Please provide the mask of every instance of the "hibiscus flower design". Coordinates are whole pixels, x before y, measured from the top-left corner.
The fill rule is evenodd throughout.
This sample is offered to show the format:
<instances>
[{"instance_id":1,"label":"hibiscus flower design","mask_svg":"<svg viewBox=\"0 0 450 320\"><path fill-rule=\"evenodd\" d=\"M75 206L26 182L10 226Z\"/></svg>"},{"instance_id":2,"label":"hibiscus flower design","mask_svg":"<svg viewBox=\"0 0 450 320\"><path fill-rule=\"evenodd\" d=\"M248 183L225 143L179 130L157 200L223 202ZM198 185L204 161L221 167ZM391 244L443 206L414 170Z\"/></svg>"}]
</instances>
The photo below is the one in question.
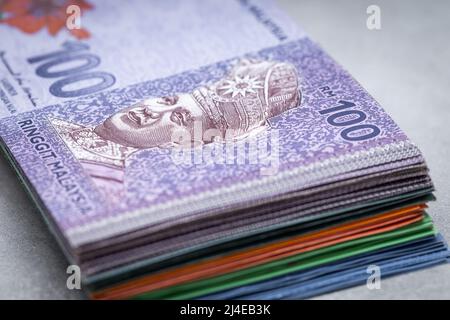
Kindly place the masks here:
<instances>
[{"instance_id":1,"label":"hibiscus flower design","mask_svg":"<svg viewBox=\"0 0 450 320\"><path fill-rule=\"evenodd\" d=\"M90 33L84 28L70 30L65 28L67 16L66 10L69 5L78 5L82 12L93 8L93 6L84 0L0 0L0 22L17 28L26 33L32 34L37 32L46 27L50 35L54 36L63 29L69 30L72 35L78 39L90 38Z\"/></svg>"}]
</instances>

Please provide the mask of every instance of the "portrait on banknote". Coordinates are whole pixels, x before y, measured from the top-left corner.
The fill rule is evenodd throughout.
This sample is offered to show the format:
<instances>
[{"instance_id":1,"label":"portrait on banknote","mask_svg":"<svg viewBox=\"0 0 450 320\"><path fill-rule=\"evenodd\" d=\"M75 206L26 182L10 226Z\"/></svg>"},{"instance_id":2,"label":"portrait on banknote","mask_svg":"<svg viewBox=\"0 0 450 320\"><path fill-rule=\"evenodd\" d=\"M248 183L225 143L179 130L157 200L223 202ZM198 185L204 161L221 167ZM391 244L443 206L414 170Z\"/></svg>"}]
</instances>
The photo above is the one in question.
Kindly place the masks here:
<instances>
[{"instance_id":1,"label":"portrait on banknote","mask_svg":"<svg viewBox=\"0 0 450 320\"><path fill-rule=\"evenodd\" d=\"M299 106L301 98L298 75L294 66L286 62L240 59L225 77L211 84L197 88L191 92L147 99L123 108L94 127L87 127L60 119L50 119L52 125L76 158L93 179L98 186L107 191L109 196L120 198L123 191L124 173L127 158L140 150L154 148L196 147L215 142L233 142L266 129L269 125L268 120L286 111ZM176 132L180 132L185 135L177 135Z\"/></svg>"}]
</instances>

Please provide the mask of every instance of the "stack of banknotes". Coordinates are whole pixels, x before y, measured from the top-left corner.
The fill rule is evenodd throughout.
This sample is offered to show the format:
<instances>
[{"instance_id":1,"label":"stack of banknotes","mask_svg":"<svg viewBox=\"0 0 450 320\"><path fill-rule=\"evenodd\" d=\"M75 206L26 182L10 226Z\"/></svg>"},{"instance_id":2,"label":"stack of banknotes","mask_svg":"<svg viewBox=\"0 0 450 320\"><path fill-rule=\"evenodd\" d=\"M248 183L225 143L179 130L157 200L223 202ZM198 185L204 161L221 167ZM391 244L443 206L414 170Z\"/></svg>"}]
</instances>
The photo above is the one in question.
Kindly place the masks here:
<instances>
[{"instance_id":1,"label":"stack of banknotes","mask_svg":"<svg viewBox=\"0 0 450 320\"><path fill-rule=\"evenodd\" d=\"M31 29L29 19L39 21L38 11L26 1L4 1L0 6L1 59L0 64L0 145L70 261L81 268L84 289L93 299L279 299L304 298L366 282L374 270L382 278L448 261L450 254L443 238L438 235L426 210L428 201L434 200L427 166L419 150L374 99L354 79L270 1L136 1L89 1L68 1L81 9L82 14L74 28L36 22Z\"/></svg>"}]
</instances>

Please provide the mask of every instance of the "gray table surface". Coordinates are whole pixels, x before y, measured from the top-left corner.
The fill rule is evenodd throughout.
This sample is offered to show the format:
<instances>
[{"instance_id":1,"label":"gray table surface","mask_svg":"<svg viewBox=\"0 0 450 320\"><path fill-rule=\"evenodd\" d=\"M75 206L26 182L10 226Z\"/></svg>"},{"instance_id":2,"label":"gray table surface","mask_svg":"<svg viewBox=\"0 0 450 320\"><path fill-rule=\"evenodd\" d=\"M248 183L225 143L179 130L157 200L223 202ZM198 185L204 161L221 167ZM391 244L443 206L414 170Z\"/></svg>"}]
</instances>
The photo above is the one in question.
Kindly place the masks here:
<instances>
[{"instance_id":1,"label":"gray table surface","mask_svg":"<svg viewBox=\"0 0 450 320\"><path fill-rule=\"evenodd\" d=\"M376 1L352 1L348 0L334 1L298 1L280 0L280 5L317 41L338 61L373 95L423 152L431 169L431 174L435 184L438 201L431 204L429 210L438 230L450 241L450 165L450 20L450 1ZM0 157L0 299L76 299L85 297L81 291L71 291L66 288L66 274L67 262L38 212L25 194L16 177L4 158ZM382 280L380 290L370 290L362 286L330 293L316 298L323 299L450 299L450 268L448 264ZM371 30L366 27L366 8L373 3L381 8L381 30Z\"/></svg>"}]
</instances>

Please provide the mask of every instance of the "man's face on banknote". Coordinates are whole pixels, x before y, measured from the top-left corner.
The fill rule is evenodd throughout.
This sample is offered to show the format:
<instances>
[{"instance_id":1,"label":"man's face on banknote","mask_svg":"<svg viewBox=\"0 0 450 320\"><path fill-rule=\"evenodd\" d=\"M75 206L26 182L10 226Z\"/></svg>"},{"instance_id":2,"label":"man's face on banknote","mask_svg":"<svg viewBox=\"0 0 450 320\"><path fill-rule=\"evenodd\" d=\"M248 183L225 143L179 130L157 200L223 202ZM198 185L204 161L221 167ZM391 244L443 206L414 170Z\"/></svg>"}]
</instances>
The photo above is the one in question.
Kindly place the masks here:
<instances>
[{"instance_id":1,"label":"man's face on banknote","mask_svg":"<svg viewBox=\"0 0 450 320\"><path fill-rule=\"evenodd\" d=\"M187 130L190 134L193 131L195 122L202 122L206 125L206 116L188 93L175 96L147 99L120 111L108 118L101 124L95 128L95 132L107 140L126 146L138 148L150 148L159 146L163 146L171 142L173 132L178 129Z\"/></svg>"},{"instance_id":2,"label":"man's face on banknote","mask_svg":"<svg viewBox=\"0 0 450 320\"><path fill-rule=\"evenodd\" d=\"M147 99L115 113L94 129L95 133L105 140L113 142L122 146L143 149L157 147L171 147L175 145L188 146L202 145L218 140L233 140L247 135L254 130L264 127L268 118L275 116L299 105L300 95L298 88L298 77L294 66L287 63L268 61L253 61L245 59L238 61L226 76L207 86L199 87L191 92L178 95Z\"/></svg>"}]
</instances>

